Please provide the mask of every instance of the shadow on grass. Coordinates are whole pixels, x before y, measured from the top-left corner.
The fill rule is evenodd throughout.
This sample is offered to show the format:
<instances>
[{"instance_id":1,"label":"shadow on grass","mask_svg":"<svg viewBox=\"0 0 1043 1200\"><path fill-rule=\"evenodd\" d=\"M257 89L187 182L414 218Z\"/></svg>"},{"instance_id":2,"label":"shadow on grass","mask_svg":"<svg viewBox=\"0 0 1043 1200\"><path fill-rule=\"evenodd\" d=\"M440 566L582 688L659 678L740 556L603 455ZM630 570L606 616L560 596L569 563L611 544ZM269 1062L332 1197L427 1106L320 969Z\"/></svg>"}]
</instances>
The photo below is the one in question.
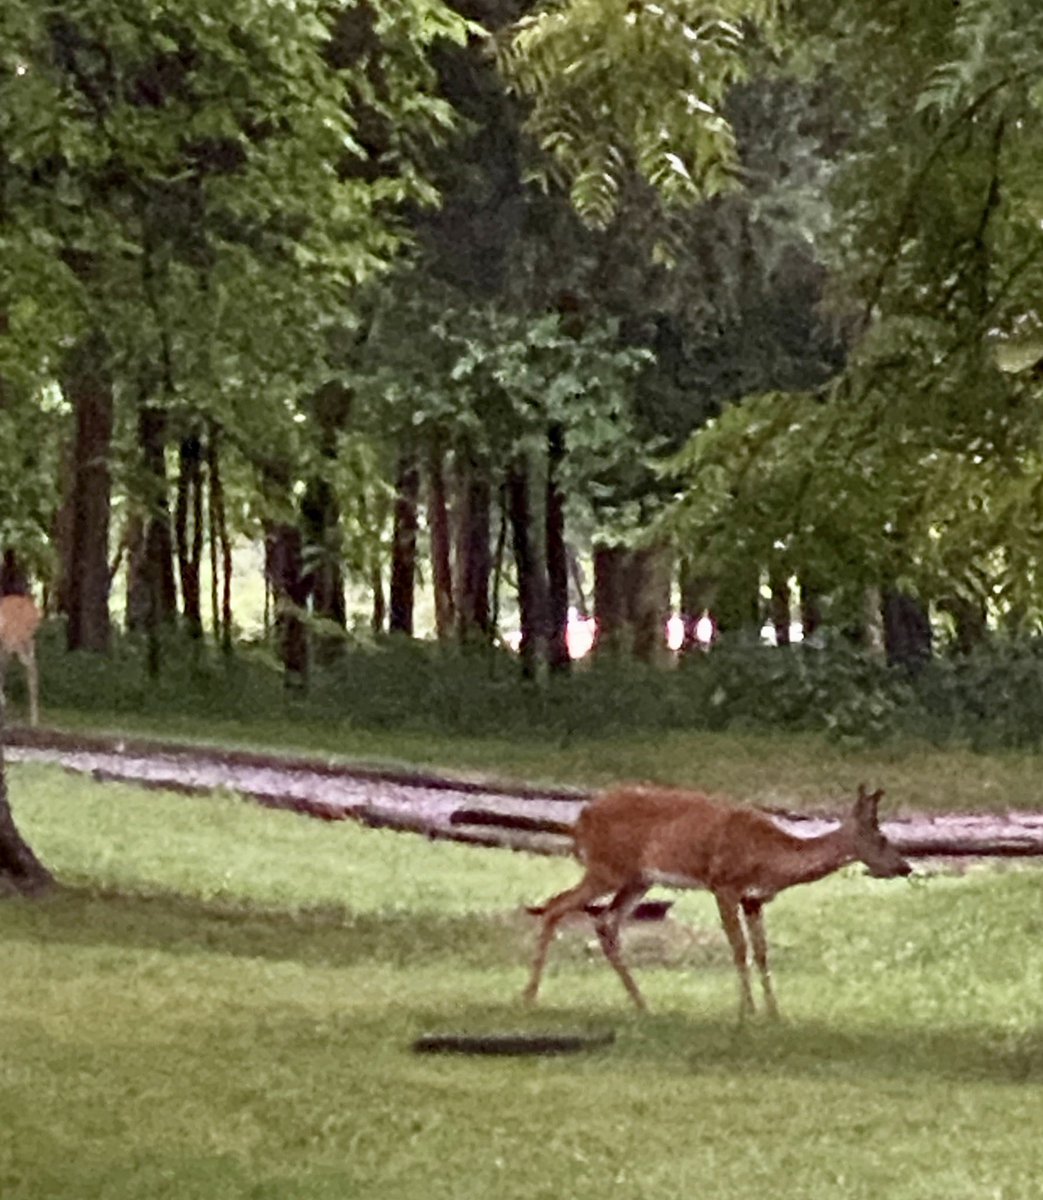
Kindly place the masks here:
<instances>
[{"instance_id":1,"label":"shadow on grass","mask_svg":"<svg viewBox=\"0 0 1043 1200\"><path fill-rule=\"evenodd\" d=\"M542 1007L535 1011L507 1003L502 1008L476 1007L425 1011L421 1022L425 1031L485 1034L492 1032L580 1032L598 1034L615 1030L615 1042L574 1060L643 1072L652 1067L656 1075L695 1076L744 1076L763 1079L812 1078L897 1087L922 1081L1038 1086L1043 1079L1043 1029L1014 1032L990 1025L952 1026L933 1030L907 1026L860 1025L852 1030L820 1020L787 1022L776 1026L758 1021L739 1027L729 1006L714 1013L636 1014L621 1004L620 1010Z\"/></svg>"},{"instance_id":2,"label":"shadow on grass","mask_svg":"<svg viewBox=\"0 0 1043 1200\"><path fill-rule=\"evenodd\" d=\"M47 897L30 901L15 898L4 902L4 939L45 943L158 950L173 954L202 953L335 967L370 961L417 965L449 956L463 965L482 966L514 962L513 942L484 915L445 915L398 912L356 914L338 906L291 910L240 904L223 898L204 899L163 892L128 893L65 885Z\"/></svg>"},{"instance_id":3,"label":"shadow on grass","mask_svg":"<svg viewBox=\"0 0 1043 1200\"><path fill-rule=\"evenodd\" d=\"M546 1006L527 1011L508 993L502 1006L468 1005L462 988L459 1003L400 1014L417 1031L472 1032L617 1028L617 1042L595 1054L597 1061L678 1075L733 1073L765 1076L910 1081L918 1078L1003 1084L1043 1082L1043 1026L1020 1031L989 1024L938 1027L880 1023L861 1014L853 1025L840 1013L836 1021L791 1019L777 1025L760 1018L740 1027L734 1022L730 970L723 966L728 1001L712 1014L694 1009L637 1015L610 992L597 1008ZM336 908L292 912L237 905L229 901L194 899L166 893L132 894L67 887L40 901L3 901L3 940L42 944L90 946L289 961L334 968L372 962L413 967L439 962L448 969L518 968L519 987L530 943L529 933L483 914L453 916L407 913L355 914ZM376 1021L372 1036L379 1041L390 1032Z\"/></svg>"}]
</instances>

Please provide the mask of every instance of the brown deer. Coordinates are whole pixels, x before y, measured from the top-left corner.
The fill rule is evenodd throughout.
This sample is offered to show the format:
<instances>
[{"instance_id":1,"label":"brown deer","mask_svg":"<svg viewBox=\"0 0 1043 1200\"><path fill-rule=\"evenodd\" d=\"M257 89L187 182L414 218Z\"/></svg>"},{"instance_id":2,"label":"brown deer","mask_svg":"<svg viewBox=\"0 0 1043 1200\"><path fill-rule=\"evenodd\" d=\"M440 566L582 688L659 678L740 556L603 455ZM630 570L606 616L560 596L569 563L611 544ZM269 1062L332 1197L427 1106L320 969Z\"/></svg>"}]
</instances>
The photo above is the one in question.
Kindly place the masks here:
<instances>
[{"instance_id":1,"label":"brown deer","mask_svg":"<svg viewBox=\"0 0 1043 1200\"><path fill-rule=\"evenodd\" d=\"M8 656L15 654L25 666L28 681L30 722L34 728L38 723L38 678L35 651L35 635L41 620L41 613L31 596L12 594L0 597L0 703L4 700L4 678Z\"/></svg>"},{"instance_id":2,"label":"brown deer","mask_svg":"<svg viewBox=\"0 0 1043 1200\"><path fill-rule=\"evenodd\" d=\"M836 829L819 836L802 838L784 830L766 813L750 808L734 807L693 792L632 786L611 790L586 805L573 829L575 853L587 871L578 885L550 899L543 908L543 922L524 999L531 1004L536 999L549 947L561 919L609 893L614 896L595 924L601 948L639 1010L647 1006L619 951L619 932L622 921L653 885L707 889L714 894L740 980L740 1021L755 1010L747 959L747 936L759 970L768 1014L779 1016L770 976L762 909L780 890L818 880L859 859L875 877L908 876L912 869L879 830L877 810L883 791L868 793L861 785L853 808Z\"/></svg>"}]
</instances>

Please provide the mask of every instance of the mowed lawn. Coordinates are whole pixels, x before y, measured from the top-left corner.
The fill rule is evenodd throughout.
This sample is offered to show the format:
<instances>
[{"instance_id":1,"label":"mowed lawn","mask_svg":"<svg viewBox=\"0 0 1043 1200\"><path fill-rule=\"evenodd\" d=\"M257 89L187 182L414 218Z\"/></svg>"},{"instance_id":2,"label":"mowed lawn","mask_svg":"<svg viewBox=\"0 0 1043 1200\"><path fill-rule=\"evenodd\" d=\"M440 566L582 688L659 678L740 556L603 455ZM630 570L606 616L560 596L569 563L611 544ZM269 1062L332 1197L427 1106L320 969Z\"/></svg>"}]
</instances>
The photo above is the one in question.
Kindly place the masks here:
<instances>
[{"instance_id":1,"label":"mowed lawn","mask_svg":"<svg viewBox=\"0 0 1043 1200\"><path fill-rule=\"evenodd\" d=\"M21 828L66 887L45 902L0 902L0 1196L5 1200L143 1200L254 1200L691 1198L928 1197L949 1200L1038 1197L1043 1159L1043 873L1026 867L897 881L871 881L856 869L783 895L767 911L784 1024L737 1027L735 976L708 896L685 895L675 906L678 921L632 934L631 956L654 1013L635 1015L613 973L591 951L589 929L568 931L554 948L541 1007L527 1014L517 1002L535 930L518 909L575 880L575 863L462 847L263 810L234 799L190 799L79 780L52 768L11 768L12 805ZM572 1057L516 1059L418 1056L409 1047L423 1031L615 1030L614 1045Z\"/></svg>"}]
</instances>

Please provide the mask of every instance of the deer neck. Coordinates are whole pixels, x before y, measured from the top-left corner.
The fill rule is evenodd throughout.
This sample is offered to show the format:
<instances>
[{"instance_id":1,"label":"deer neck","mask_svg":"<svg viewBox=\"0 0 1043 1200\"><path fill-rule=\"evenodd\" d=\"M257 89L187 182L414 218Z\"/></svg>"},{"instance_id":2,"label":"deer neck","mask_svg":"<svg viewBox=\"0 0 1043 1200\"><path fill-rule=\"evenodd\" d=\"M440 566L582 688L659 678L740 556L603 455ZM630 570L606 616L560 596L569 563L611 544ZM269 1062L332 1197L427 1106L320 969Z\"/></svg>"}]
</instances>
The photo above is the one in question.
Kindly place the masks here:
<instances>
[{"instance_id":1,"label":"deer neck","mask_svg":"<svg viewBox=\"0 0 1043 1200\"><path fill-rule=\"evenodd\" d=\"M813 882L831 874L856 859L853 840L848 830L842 827L828 833L807 839L792 837L785 851L776 857L772 864L771 875L778 891L799 884Z\"/></svg>"}]
</instances>

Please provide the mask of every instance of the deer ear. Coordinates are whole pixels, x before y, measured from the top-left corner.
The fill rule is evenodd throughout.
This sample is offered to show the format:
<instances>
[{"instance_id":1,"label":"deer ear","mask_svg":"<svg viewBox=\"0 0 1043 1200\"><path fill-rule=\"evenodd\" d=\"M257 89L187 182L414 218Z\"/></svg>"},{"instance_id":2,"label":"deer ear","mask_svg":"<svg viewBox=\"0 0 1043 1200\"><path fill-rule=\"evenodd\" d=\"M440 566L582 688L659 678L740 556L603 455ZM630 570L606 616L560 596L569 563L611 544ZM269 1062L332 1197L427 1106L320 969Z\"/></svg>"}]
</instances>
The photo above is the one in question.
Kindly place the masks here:
<instances>
[{"instance_id":1,"label":"deer ear","mask_svg":"<svg viewBox=\"0 0 1043 1200\"><path fill-rule=\"evenodd\" d=\"M856 812L861 816L867 816L874 824L877 819L877 813L879 802L884 794L884 789L879 789L871 793L867 792L866 784L859 784Z\"/></svg>"}]
</instances>

